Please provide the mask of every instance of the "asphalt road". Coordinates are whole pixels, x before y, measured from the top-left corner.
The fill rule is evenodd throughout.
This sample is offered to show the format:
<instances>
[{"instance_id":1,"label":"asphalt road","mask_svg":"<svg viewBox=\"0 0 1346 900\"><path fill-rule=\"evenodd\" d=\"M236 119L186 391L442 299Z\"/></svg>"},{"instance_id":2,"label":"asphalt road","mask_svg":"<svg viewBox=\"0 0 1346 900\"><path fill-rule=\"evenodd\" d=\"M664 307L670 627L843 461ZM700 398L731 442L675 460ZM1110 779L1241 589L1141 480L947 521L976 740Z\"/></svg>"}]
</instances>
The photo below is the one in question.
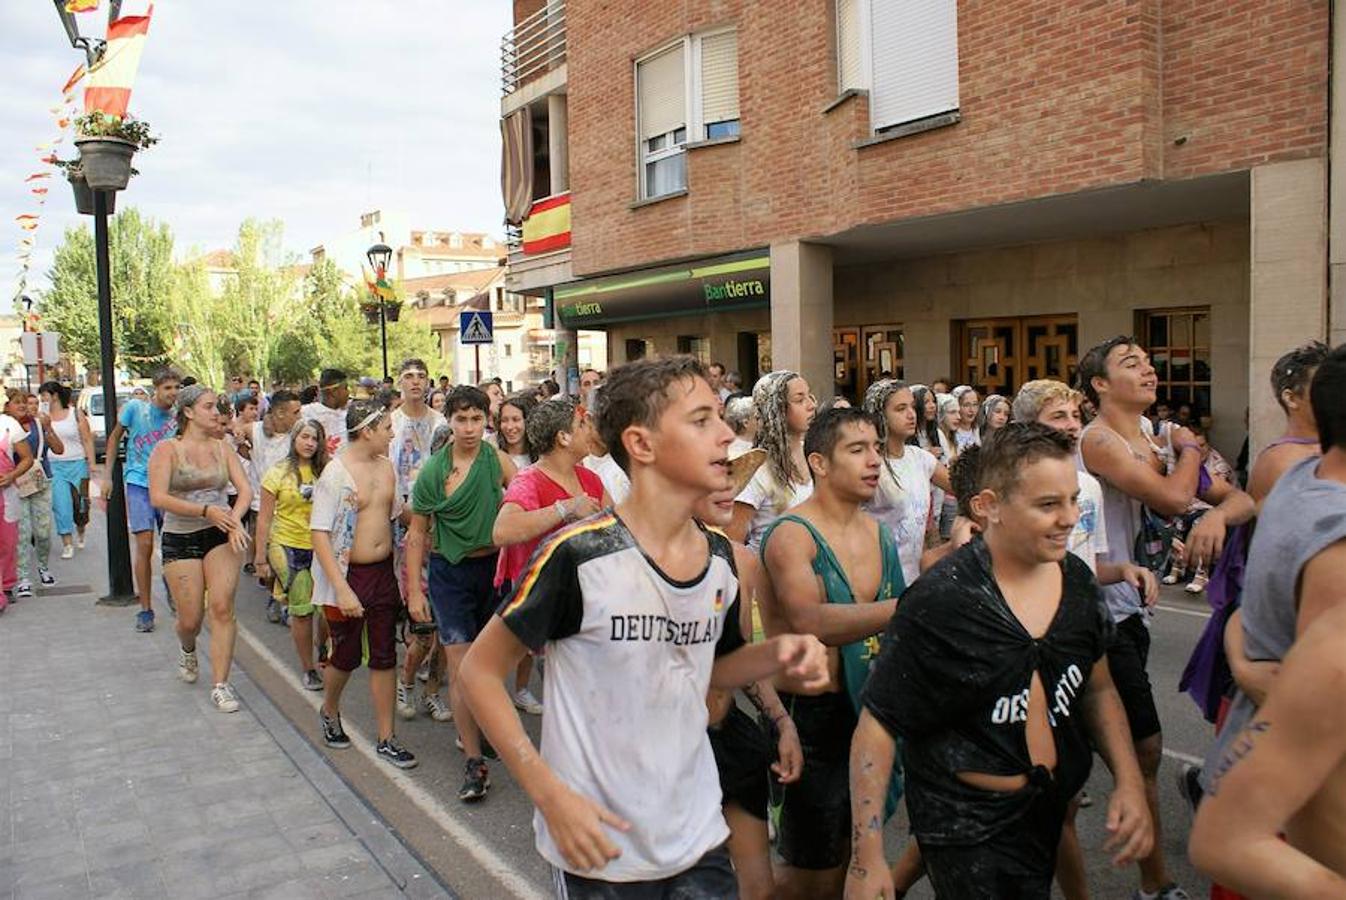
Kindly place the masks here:
<instances>
[{"instance_id":1,"label":"asphalt road","mask_svg":"<svg viewBox=\"0 0 1346 900\"><path fill-rule=\"evenodd\" d=\"M550 897L550 875L533 848L532 807L501 764L492 764L492 789L485 801L467 806L456 799L464 758L454 747L455 729L451 723L436 723L424 716L396 723L399 737L419 758L421 766L408 772L396 771L372 758L373 719L364 671L353 677L343 700L343 720L356 745L351 750L333 751L321 744L315 712L320 694L301 691L289 631L265 620L265 594L253 579L243 576L237 593L238 661L294 724L421 858L462 897ZM1166 589L1153 622L1150 672L1165 729L1165 760L1160 776L1164 845L1172 875L1194 898L1207 895L1210 884L1189 865L1184 849L1191 819L1173 780L1180 762L1202 756L1212 733L1189 698L1177 692L1177 682L1208 615L1203 597L1192 598L1175 589ZM1080 812L1078 823L1094 898L1127 898L1138 885L1136 869L1113 870L1102 848L1110 775L1098 760L1088 788L1095 804ZM103 542L91 533L90 549L71 563L60 563L58 571L79 568L79 579L105 585L105 564L91 552ZM894 859L905 838L905 819L901 812L886 828L890 857ZM170 627L161 584L156 578L156 601L161 627ZM540 717L523 716L531 737L539 738ZM922 883L908 896L929 898L932 892ZM533 690L543 694L535 673Z\"/></svg>"}]
</instances>

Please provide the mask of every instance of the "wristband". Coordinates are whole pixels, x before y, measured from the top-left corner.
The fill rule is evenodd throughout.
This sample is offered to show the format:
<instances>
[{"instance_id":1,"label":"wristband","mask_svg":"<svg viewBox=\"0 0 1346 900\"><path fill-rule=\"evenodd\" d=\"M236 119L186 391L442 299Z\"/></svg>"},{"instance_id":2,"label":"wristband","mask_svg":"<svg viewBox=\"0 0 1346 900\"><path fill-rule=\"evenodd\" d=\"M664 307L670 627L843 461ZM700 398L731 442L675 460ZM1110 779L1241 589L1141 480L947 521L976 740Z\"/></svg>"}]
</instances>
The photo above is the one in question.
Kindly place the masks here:
<instances>
[{"instance_id":1,"label":"wristband","mask_svg":"<svg viewBox=\"0 0 1346 900\"><path fill-rule=\"evenodd\" d=\"M1198 444L1191 442L1184 442L1177 445L1180 454L1184 450L1191 449L1200 453L1201 449Z\"/></svg>"},{"instance_id":2,"label":"wristband","mask_svg":"<svg viewBox=\"0 0 1346 900\"><path fill-rule=\"evenodd\" d=\"M553 503L553 509L563 523L569 521L569 515L563 501L558 500Z\"/></svg>"}]
</instances>

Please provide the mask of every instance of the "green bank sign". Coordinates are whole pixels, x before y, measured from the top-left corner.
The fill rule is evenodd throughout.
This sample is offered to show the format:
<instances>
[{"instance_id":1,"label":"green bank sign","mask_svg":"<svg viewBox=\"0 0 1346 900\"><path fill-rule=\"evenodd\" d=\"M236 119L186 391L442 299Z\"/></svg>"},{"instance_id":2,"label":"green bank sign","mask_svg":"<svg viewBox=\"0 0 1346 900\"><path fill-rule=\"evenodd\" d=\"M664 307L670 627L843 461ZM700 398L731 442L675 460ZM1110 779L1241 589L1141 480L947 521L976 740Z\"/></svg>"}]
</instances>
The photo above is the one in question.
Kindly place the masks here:
<instances>
[{"instance_id":1,"label":"green bank sign","mask_svg":"<svg viewBox=\"0 0 1346 900\"><path fill-rule=\"evenodd\" d=\"M563 325L570 328L593 328L619 323L686 315L697 315L732 310L768 307L770 299L770 264L768 251L760 250L686 264L653 269L579 282L556 288L552 293L556 314Z\"/></svg>"}]
</instances>

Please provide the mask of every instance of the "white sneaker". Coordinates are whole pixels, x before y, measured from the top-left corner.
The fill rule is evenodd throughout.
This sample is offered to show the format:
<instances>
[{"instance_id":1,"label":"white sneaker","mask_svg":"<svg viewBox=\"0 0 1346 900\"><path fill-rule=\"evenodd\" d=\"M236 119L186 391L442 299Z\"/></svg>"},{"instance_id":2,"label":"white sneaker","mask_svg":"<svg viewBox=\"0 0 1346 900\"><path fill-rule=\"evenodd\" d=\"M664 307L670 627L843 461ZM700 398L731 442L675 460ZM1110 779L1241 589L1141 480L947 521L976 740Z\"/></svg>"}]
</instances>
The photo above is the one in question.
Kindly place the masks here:
<instances>
[{"instance_id":1,"label":"white sneaker","mask_svg":"<svg viewBox=\"0 0 1346 900\"><path fill-rule=\"evenodd\" d=\"M544 710L544 706L531 692L527 687L514 694L513 699L514 705L520 710L529 714L536 715L541 715Z\"/></svg>"},{"instance_id":2,"label":"white sneaker","mask_svg":"<svg viewBox=\"0 0 1346 900\"><path fill-rule=\"evenodd\" d=\"M225 683L215 684L211 694L211 699L218 711L226 713L236 712L240 707L240 702L232 685Z\"/></svg>"},{"instance_id":3,"label":"white sneaker","mask_svg":"<svg viewBox=\"0 0 1346 900\"><path fill-rule=\"evenodd\" d=\"M31 583L27 581L19 581L15 586L13 592L13 596L15 600L26 599L32 598L33 594L33 589Z\"/></svg>"},{"instance_id":4,"label":"white sneaker","mask_svg":"<svg viewBox=\"0 0 1346 900\"><path fill-rule=\"evenodd\" d=\"M453 720L453 713L450 704L437 693L425 692L421 699L421 705L434 721L441 722L448 722Z\"/></svg>"},{"instance_id":5,"label":"white sneaker","mask_svg":"<svg viewBox=\"0 0 1346 900\"><path fill-rule=\"evenodd\" d=\"M74 555L74 546L71 544L64 545L60 555L60 559L67 560L72 559Z\"/></svg>"},{"instance_id":6,"label":"white sneaker","mask_svg":"<svg viewBox=\"0 0 1346 900\"><path fill-rule=\"evenodd\" d=\"M179 675L181 680L189 684L195 683L198 679L199 667L197 655L195 650L190 651L180 648L179 661Z\"/></svg>"},{"instance_id":7,"label":"white sneaker","mask_svg":"<svg viewBox=\"0 0 1346 900\"><path fill-rule=\"evenodd\" d=\"M396 687L396 708L398 716L405 720L412 720L416 717L415 694L414 685L405 685L398 677Z\"/></svg>"},{"instance_id":8,"label":"white sneaker","mask_svg":"<svg viewBox=\"0 0 1346 900\"><path fill-rule=\"evenodd\" d=\"M85 549L85 539L83 534L78 534L76 541L76 548L80 550Z\"/></svg>"},{"instance_id":9,"label":"white sneaker","mask_svg":"<svg viewBox=\"0 0 1346 900\"><path fill-rule=\"evenodd\" d=\"M52 586L56 584L57 580L53 574L45 567L39 565L38 574L40 583L44 586Z\"/></svg>"}]
</instances>

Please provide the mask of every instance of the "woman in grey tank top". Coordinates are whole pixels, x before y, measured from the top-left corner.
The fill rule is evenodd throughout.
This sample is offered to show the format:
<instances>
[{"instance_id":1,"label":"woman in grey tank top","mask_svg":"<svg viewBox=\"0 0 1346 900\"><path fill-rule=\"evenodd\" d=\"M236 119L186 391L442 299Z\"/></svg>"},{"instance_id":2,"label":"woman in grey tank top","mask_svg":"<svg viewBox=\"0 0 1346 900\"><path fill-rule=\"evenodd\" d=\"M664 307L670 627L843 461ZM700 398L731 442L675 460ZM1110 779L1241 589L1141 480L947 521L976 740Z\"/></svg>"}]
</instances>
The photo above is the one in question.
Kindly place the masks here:
<instances>
[{"instance_id":1,"label":"woman in grey tank top","mask_svg":"<svg viewBox=\"0 0 1346 900\"><path fill-rule=\"evenodd\" d=\"M194 384L179 391L175 410L178 422L176 438L157 444L148 462L149 492L152 505L164 512L162 551L164 577L177 611L177 633L180 641L179 676L189 684L199 677L195 642L202 627L208 591L211 628L212 703L223 713L239 709L238 696L228 681L235 641L234 595L243 552L250 541L241 520L251 502L251 486L239 458L214 436L218 426L217 394ZM236 493L231 509L227 489L231 484Z\"/></svg>"}]
</instances>

